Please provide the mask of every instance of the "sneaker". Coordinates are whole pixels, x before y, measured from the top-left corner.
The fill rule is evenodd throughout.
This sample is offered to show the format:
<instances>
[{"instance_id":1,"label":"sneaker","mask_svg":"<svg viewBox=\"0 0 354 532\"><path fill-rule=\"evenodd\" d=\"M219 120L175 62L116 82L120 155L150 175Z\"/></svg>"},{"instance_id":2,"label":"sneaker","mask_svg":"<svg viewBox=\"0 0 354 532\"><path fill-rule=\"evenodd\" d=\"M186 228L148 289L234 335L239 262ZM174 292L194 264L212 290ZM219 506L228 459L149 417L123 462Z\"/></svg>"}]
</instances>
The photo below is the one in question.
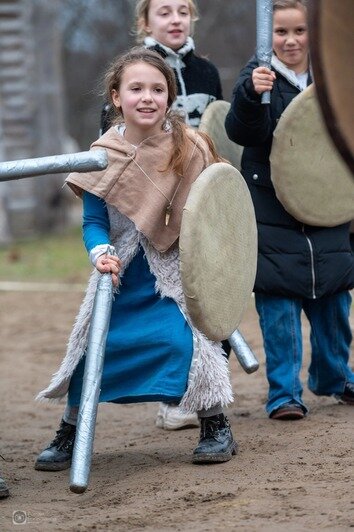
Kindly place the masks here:
<instances>
[{"instance_id":1,"label":"sneaker","mask_svg":"<svg viewBox=\"0 0 354 532\"><path fill-rule=\"evenodd\" d=\"M337 400L338 400L342 403L350 405L354 405L354 383L352 382L347 382L345 385L344 390L342 394L336 394L335 396Z\"/></svg>"},{"instance_id":2,"label":"sneaker","mask_svg":"<svg viewBox=\"0 0 354 532\"><path fill-rule=\"evenodd\" d=\"M9 490L6 483L4 479L0 476L0 499L3 498L5 498L9 496Z\"/></svg>"},{"instance_id":3,"label":"sneaker","mask_svg":"<svg viewBox=\"0 0 354 532\"><path fill-rule=\"evenodd\" d=\"M301 405L293 403L286 403L271 412L269 416L271 419L278 420L296 420L301 419L305 417L305 413Z\"/></svg>"},{"instance_id":4,"label":"sneaker","mask_svg":"<svg viewBox=\"0 0 354 532\"><path fill-rule=\"evenodd\" d=\"M156 427L167 430L176 430L190 428L199 427L199 422L198 417L196 413L188 414L182 412L178 404L174 404L160 403L159 409L156 420Z\"/></svg>"},{"instance_id":5,"label":"sneaker","mask_svg":"<svg viewBox=\"0 0 354 532\"><path fill-rule=\"evenodd\" d=\"M35 469L45 471L58 471L70 468L76 432L76 426L69 424L62 420L59 429L56 433L56 436L46 449L43 450L38 457L35 463Z\"/></svg>"},{"instance_id":6,"label":"sneaker","mask_svg":"<svg viewBox=\"0 0 354 532\"><path fill-rule=\"evenodd\" d=\"M229 461L237 451L237 444L233 437L228 419L222 414L205 418L201 418L201 430L199 443L193 453L193 463L217 463Z\"/></svg>"}]
</instances>

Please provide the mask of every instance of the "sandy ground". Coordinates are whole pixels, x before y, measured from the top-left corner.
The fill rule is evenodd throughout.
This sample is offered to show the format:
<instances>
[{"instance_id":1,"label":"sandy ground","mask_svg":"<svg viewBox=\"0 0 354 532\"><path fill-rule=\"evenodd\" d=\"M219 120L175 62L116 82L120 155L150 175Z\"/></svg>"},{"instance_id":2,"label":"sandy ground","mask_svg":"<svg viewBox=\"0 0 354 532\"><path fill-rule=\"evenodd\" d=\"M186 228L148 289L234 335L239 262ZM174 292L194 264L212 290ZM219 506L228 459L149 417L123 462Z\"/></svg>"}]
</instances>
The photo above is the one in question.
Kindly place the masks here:
<instances>
[{"instance_id":1,"label":"sandy ground","mask_svg":"<svg viewBox=\"0 0 354 532\"><path fill-rule=\"evenodd\" d=\"M0 502L0 531L22 529L12 522L24 520L22 530L45 531L50 530L175 531L269 531L348 530L354 526L353 463L353 408L339 404L332 398L317 398L305 389L304 395L311 412L305 420L293 422L269 421L263 408L267 391L262 344L256 316L252 301L240 328L260 360L261 366L257 373L249 375L243 372L234 356L231 360L232 377L236 398L228 413L240 451L232 461L221 465L198 466L191 463L191 453L198 440L198 428L170 433L154 427L157 404L130 405L122 406L103 404L99 409L91 476L88 490L80 496L69 491L69 471L55 473L34 471L33 466L37 454L52 437L60 419L63 405L43 405L34 402L34 397L46 384L60 361L81 297L81 293L32 293L0 292L0 316L1 330L0 363L1 384L0 391L1 424L0 467L11 488L11 497ZM303 379L305 383L308 361L307 323L303 323L306 339Z\"/></svg>"}]
</instances>

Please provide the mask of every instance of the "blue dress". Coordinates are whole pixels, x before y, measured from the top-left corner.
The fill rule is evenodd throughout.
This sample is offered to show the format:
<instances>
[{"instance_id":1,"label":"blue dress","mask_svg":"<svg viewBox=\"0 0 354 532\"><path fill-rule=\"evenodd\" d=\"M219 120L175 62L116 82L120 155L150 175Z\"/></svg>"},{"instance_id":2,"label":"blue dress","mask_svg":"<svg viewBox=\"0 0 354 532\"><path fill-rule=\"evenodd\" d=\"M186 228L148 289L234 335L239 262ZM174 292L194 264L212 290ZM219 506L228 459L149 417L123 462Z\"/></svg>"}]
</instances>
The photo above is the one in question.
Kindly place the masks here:
<instances>
[{"instance_id":1,"label":"blue dress","mask_svg":"<svg viewBox=\"0 0 354 532\"><path fill-rule=\"evenodd\" d=\"M192 331L174 300L166 297L162 298L155 291L155 278L151 271L141 246L124 273L118 295L112 303L112 312L106 347L105 358L101 385L100 402L108 402L126 403L148 401L178 402L186 390L193 349ZM83 199L84 211L83 225L85 246L89 250L98 244L109 243L109 223L107 211L104 201L85 191ZM69 389L68 401L70 406L79 406L85 358L83 357L72 376Z\"/></svg>"}]
</instances>

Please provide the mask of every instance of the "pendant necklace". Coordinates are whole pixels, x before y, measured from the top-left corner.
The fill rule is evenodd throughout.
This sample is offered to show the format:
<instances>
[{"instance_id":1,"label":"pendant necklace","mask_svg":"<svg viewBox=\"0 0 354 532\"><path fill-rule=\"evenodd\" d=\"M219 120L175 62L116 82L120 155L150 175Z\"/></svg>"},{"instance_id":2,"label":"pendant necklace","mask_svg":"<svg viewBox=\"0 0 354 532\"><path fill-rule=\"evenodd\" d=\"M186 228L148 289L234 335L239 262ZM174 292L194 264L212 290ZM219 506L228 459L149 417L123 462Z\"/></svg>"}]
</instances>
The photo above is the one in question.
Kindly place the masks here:
<instances>
[{"instance_id":1,"label":"pendant necklace","mask_svg":"<svg viewBox=\"0 0 354 532\"><path fill-rule=\"evenodd\" d=\"M172 212L172 204L177 193L183 178L183 176L181 176L176 188L170 200L164 193L148 175L144 170L136 161L132 156L131 158L132 160L141 171L147 178L151 183L164 197L167 201L168 202L167 206L165 210L165 226L168 226Z\"/></svg>"}]
</instances>

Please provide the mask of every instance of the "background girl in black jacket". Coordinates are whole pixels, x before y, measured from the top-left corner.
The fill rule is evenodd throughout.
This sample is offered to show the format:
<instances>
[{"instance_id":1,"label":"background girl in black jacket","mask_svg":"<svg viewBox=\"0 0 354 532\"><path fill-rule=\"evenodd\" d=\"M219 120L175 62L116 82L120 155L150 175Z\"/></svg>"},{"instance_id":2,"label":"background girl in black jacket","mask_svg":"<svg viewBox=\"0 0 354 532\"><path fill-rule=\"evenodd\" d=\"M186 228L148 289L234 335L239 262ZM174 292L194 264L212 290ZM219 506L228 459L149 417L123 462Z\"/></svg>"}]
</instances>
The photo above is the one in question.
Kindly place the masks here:
<instances>
[{"instance_id":1,"label":"background girl in black jacket","mask_svg":"<svg viewBox=\"0 0 354 532\"><path fill-rule=\"evenodd\" d=\"M172 107L183 115L187 123L193 127L198 127L203 113L207 106L213 101L223 99L220 77L216 66L205 58L198 56L195 52L195 45L192 36L194 23L197 19L197 8L193 0L138 0L135 11L136 40L147 48L152 49L162 55L175 72L178 94ZM109 105L105 105L102 111L101 124L102 134L111 126L112 113Z\"/></svg>"},{"instance_id":2,"label":"background girl in black jacket","mask_svg":"<svg viewBox=\"0 0 354 532\"><path fill-rule=\"evenodd\" d=\"M303 309L311 325L312 360L309 369L308 387L317 395L336 395L344 402L354 404L354 376L348 364L352 337L349 321L351 299L349 291L354 285L354 259L349 242L349 223L330 228L304 225L287 213L276 197L270 177L270 154L273 133L278 119L291 100L312 81L309 67L307 14L304 0L273 0L273 50L272 69L258 66L256 59L252 59L241 72L234 90L232 105L225 124L229 138L245 147L242 160L242 172L250 189L256 212L259 243L258 268L255 286L256 306L259 314L266 356L269 391L266 409L272 419L301 419L308 410L302 400L302 386L299 376L302 360L301 312ZM271 105L261 105L261 93L271 90Z\"/></svg>"}]
</instances>

